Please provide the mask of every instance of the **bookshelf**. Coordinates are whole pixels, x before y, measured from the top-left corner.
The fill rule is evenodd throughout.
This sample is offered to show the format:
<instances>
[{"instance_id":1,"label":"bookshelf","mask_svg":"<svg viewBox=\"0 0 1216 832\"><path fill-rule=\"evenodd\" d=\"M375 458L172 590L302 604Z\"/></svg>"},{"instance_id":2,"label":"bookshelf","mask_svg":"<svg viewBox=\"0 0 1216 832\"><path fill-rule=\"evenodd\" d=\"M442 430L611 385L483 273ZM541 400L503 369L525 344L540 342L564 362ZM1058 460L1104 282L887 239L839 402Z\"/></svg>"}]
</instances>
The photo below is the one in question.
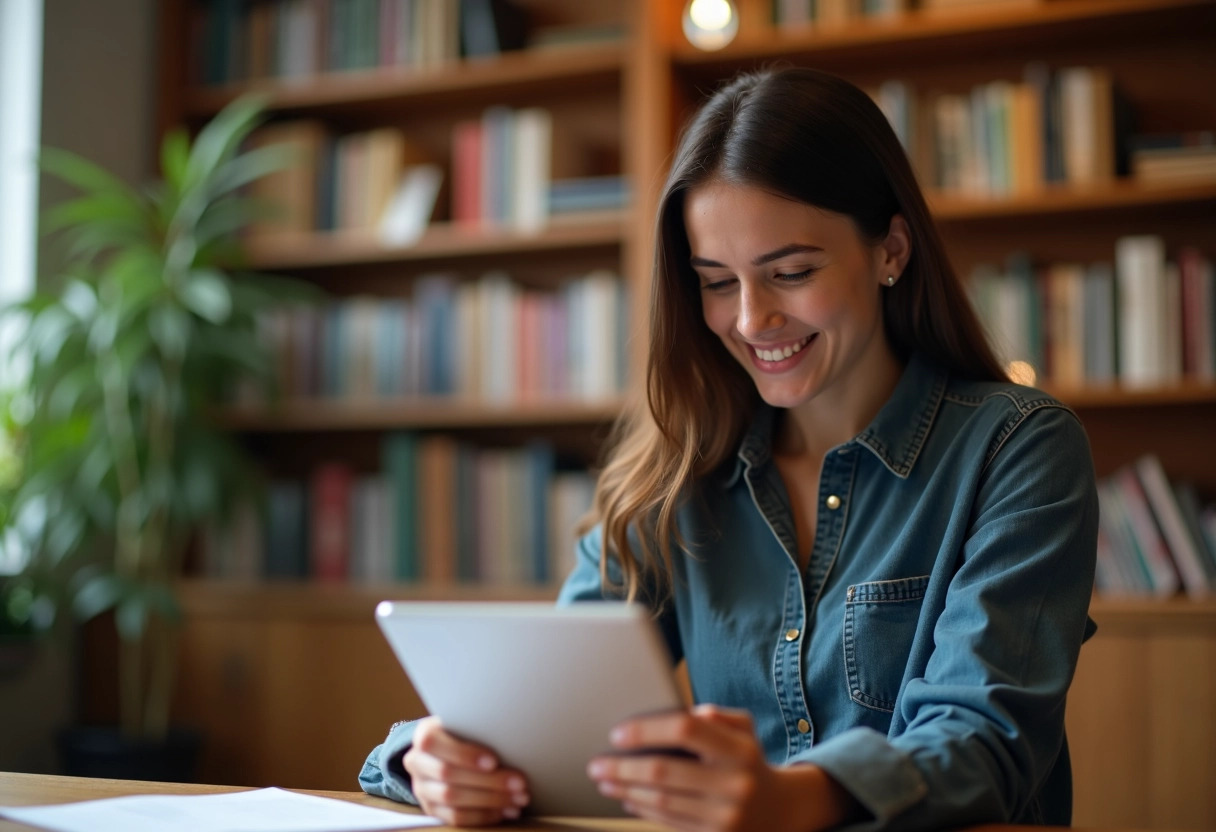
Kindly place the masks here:
<instances>
[{"instance_id":1,"label":"bookshelf","mask_svg":"<svg viewBox=\"0 0 1216 832\"><path fill-rule=\"evenodd\" d=\"M542 290L577 272L609 267L628 285L632 326L624 357L632 381L641 378L653 209L677 129L706 92L737 71L766 64L805 64L837 72L867 89L896 77L920 89L956 95L996 80L1019 81L1027 64L1105 67L1139 115L1138 129L1149 132L1216 129L1216 4L1210 0L1057 0L932 12L914 8L894 17L798 29L774 26L767 0L740 0L740 36L721 52L699 52L682 39L676 0L521 0L540 24L619 25L625 38L571 49L530 50L412 70L399 68L208 86L193 82L182 45L190 41L192 0L163 0L160 126L199 123L242 92L262 92L275 119L315 118L342 132L399 124L446 162L453 125L494 105L546 106L568 135L605 142L599 151L632 188L630 208L561 222L527 233L452 223L443 206L419 242L409 247L385 247L366 234L312 234L252 246L251 266L305 277L340 295L402 296L422 275L449 270L471 281L487 268L502 267ZM273 584L191 579L184 588L188 621L181 712L208 725L216 720L208 702L228 702L232 725L217 725L206 774L214 778L324 788L345 784L389 721L411 715L397 703L414 701L379 643L370 617L374 602L386 597L551 599L555 586L449 584ZM397 397L345 401L287 400L274 408L224 407L216 415L271 467L298 474L334 454L364 468L375 465L381 435L406 429L501 447L545 437L590 464L622 402L618 396L590 402L542 398L489 405L475 398ZM1151 185L1121 178L1088 186L1045 185L1031 193L985 198L929 189L929 199L960 275L1021 248L1043 262L1113 260L1116 239L1131 234L1159 234L1170 252L1188 244L1216 257L1216 182ZM1216 805L1186 785L1153 794L1153 809L1114 816L1100 795L1102 725L1082 715L1105 696L1103 681L1112 672L1152 677L1179 656L1172 639L1186 639L1189 660L1211 670L1216 642L1216 612L1210 603L1096 599L1092 610L1103 632L1087 649L1069 715L1078 778L1076 822L1204 828L1216 824ZM1077 410L1091 438L1098 473L1104 477L1147 452L1157 452L1170 476L1192 481L1206 500L1216 500L1216 382L1183 380L1139 390L1117 385L1046 386ZM264 730L256 724L271 708L241 705L258 678L276 690L297 690L319 676L298 654L301 642L329 662L334 677L389 691L370 705L362 693L330 684ZM1164 684L1152 689L1153 708L1209 715L1191 731L1216 747L1216 689L1202 682L1198 706ZM319 737L296 738L290 726L313 721L321 713L343 715ZM255 736L256 753L236 765L246 735ZM320 757L332 757L332 768L317 769Z\"/></svg>"}]
</instances>

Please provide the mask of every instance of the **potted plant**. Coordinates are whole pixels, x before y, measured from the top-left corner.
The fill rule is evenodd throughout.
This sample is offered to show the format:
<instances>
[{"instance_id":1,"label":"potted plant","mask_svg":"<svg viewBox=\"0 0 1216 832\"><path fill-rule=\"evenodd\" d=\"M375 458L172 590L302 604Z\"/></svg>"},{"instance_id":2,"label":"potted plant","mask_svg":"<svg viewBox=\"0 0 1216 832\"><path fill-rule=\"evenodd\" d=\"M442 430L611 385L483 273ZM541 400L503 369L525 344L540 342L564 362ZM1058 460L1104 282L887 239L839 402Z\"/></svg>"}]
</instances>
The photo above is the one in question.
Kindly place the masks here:
<instances>
[{"instance_id":1,"label":"potted plant","mask_svg":"<svg viewBox=\"0 0 1216 832\"><path fill-rule=\"evenodd\" d=\"M180 608L174 592L190 537L202 522L226 516L252 478L235 440L210 424L207 410L242 381L269 391L272 361L259 335L259 318L286 298L307 295L294 283L240 272L240 231L265 212L245 195L245 186L290 162L283 146L244 150L243 143L260 121L261 103L247 97L227 106L190 141L183 130L167 134L160 149L161 179L143 190L133 189L86 160L63 151L45 150L41 166L82 193L47 213L47 224L61 242L64 264L55 288L7 311L22 323L18 344L29 370L16 396L21 480L6 502L8 545L23 546L28 563L18 581L29 605L53 610L68 607L82 620L112 610L117 629L120 731L79 733L87 749L103 744L128 752L161 754L171 739L169 706L174 681ZM169 778L189 776L185 770L171 772L164 757L146 763L124 763L109 776Z\"/></svg>"}]
</instances>

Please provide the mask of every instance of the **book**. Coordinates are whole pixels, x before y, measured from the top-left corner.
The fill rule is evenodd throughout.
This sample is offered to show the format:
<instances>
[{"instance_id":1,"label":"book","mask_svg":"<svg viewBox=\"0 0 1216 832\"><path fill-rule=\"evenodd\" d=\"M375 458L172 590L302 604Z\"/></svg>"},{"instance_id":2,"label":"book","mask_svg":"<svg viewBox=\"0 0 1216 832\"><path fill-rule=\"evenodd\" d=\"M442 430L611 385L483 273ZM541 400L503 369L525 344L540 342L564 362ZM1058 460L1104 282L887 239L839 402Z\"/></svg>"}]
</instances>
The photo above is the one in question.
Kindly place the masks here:
<instances>
[{"instance_id":1,"label":"book","mask_svg":"<svg viewBox=\"0 0 1216 832\"><path fill-rule=\"evenodd\" d=\"M1179 573L1170 555L1168 547L1153 516L1145 489L1133 468L1125 467L1114 474L1114 480L1130 530L1138 552L1148 572L1153 594L1166 598L1176 593L1180 587Z\"/></svg>"},{"instance_id":2,"label":"book","mask_svg":"<svg viewBox=\"0 0 1216 832\"><path fill-rule=\"evenodd\" d=\"M341 463L326 463L315 469L310 482L310 510L309 561L312 577L320 582L344 582L349 576L352 535L352 501L353 475L349 467Z\"/></svg>"},{"instance_id":3,"label":"book","mask_svg":"<svg viewBox=\"0 0 1216 832\"><path fill-rule=\"evenodd\" d=\"M250 187L250 195L267 207L270 216L251 225L248 232L251 244L309 233L316 228L319 191L319 173L328 137L328 128L318 121L300 120L269 125L259 129L250 138L251 146L257 148L279 147L289 155L289 165L254 181Z\"/></svg>"},{"instance_id":4,"label":"book","mask_svg":"<svg viewBox=\"0 0 1216 832\"><path fill-rule=\"evenodd\" d=\"M1146 455L1136 461L1134 467L1155 518L1189 597L1200 599L1207 597L1215 587L1210 583L1205 565L1206 555L1200 551L1183 517L1181 509L1175 498L1173 490L1158 458L1154 455Z\"/></svg>"},{"instance_id":5,"label":"book","mask_svg":"<svg viewBox=\"0 0 1216 832\"><path fill-rule=\"evenodd\" d=\"M263 575L268 578L304 579L310 575L309 555L309 500L305 483L297 480L277 480L269 485Z\"/></svg>"},{"instance_id":6,"label":"book","mask_svg":"<svg viewBox=\"0 0 1216 832\"><path fill-rule=\"evenodd\" d=\"M419 520L417 487L418 457L418 441L414 434L407 432L394 432L383 438L381 448L381 469L386 477L389 509L394 523L392 543L392 575L397 581L412 582L422 578L422 572L419 554Z\"/></svg>"},{"instance_id":7,"label":"book","mask_svg":"<svg viewBox=\"0 0 1216 832\"><path fill-rule=\"evenodd\" d=\"M1155 235L1123 236L1116 241L1116 281L1117 285L1119 346L1118 363L1121 382L1132 388L1159 385L1168 377L1166 335L1163 329L1167 318L1167 300L1164 241Z\"/></svg>"},{"instance_id":8,"label":"book","mask_svg":"<svg viewBox=\"0 0 1216 832\"><path fill-rule=\"evenodd\" d=\"M498 56L504 52L522 49L527 44L529 29L529 16L526 9L511 0L459 0L460 39L461 53L465 58L491 57Z\"/></svg>"}]
</instances>

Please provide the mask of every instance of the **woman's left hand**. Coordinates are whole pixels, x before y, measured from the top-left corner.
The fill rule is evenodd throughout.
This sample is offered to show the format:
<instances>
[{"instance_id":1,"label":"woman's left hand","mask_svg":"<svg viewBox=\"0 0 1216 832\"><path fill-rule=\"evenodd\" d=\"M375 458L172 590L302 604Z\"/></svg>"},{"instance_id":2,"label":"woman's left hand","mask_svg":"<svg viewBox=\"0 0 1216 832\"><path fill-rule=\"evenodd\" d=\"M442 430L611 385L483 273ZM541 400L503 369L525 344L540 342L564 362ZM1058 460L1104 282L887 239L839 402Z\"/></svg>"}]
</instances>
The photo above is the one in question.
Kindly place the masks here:
<instances>
[{"instance_id":1,"label":"woman's left hand","mask_svg":"<svg viewBox=\"0 0 1216 832\"><path fill-rule=\"evenodd\" d=\"M612 733L612 744L626 755L594 757L587 770L604 795L621 800L628 813L680 829L716 832L761 829L771 832L795 832L824 828L834 819L822 812L839 799L839 787L814 765L780 769L769 765L756 738L750 716L746 712L702 704L689 712L673 712L634 719L617 726ZM695 755L689 758L662 753L662 749L678 749Z\"/></svg>"}]
</instances>

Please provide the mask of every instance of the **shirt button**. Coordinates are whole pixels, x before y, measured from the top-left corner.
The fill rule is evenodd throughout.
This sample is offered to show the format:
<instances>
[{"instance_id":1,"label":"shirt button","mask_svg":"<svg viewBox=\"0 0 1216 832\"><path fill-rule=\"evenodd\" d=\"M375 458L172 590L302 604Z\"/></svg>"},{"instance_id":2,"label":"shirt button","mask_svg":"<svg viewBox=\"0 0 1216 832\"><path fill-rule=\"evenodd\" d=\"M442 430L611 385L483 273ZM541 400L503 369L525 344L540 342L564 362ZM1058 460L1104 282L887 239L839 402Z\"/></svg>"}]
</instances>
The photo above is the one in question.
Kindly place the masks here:
<instances>
[{"instance_id":1,"label":"shirt button","mask_svg":"<svg viewBox=\"0 0 1216 832\"><path fill-rule=\"evenodd\" d=\"M826 499L826 506L831 510L835 510L839 508L841 504L841 500L838 496L833 494L828 496Z\"/></svg>"},{"instance_id":2,"label":"shirt button","mask_svg":"<svg viewBox=\"0 0 1216 832\"><path fill-rule=\"evenodd\" d=\"M784 637L787 642L792 642L798 639L800 632L798 629L792 628L785 631Z\"/></svg>"},{"instance_id":3,"label":"shirt button","mask_svg":"<svg viewBox=\"0 0 1216 832\"><path fill-rule=\"evenodd\" d=\"M802 734L807 734L810 730L810 726L809 722L805 719L799 719L797 725L798 731Z\"/></svg>"}]
</instances>

